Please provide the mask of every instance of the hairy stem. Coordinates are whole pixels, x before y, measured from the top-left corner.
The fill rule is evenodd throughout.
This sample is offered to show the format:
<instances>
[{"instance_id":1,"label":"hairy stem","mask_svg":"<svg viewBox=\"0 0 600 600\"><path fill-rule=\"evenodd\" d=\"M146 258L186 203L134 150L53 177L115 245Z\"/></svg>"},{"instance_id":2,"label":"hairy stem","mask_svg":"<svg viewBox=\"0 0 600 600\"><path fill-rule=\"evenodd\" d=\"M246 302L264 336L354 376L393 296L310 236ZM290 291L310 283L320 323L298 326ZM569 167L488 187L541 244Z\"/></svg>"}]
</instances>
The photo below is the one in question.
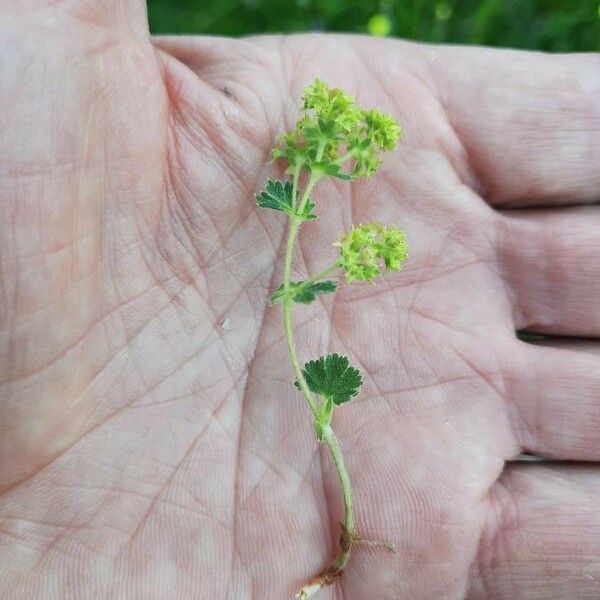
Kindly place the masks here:
<instances>
[{"instance_id":1,"label":"hairy stem","mask_svg":"<svg viewBox=\"0 0 600 600\"><path fill-rule=\"evenodd\" d=\"M298 184L301 171L302 167L302 163L298 163L294 168L293 172L292 195L292 206L295 210L296 207L297 197Z\"/></svg>"},{"instance_id":2,"label":"hairy stem","mask_svg":"<svg viewBox=\"0 0 600 600\"><path fill-rule=\"evenodd\" d=\"M283 300L282 305L283 324L288 352L291 364L293 368L295 376L312 412L316 415L319 408L312 395L304 378L298 359L293 333L293 329L291 312L292 306L292 300L288 297ZM291 268L294 246L301 222L301 218L294 216L290 217L284 264L283 286L285 290L290 290ZM308 200L311 192L319 177L311 175L308 182L299 205L299 213ZM297 169L294 173L294 188L297 188L297 184L299 172ZM296 203L296 195L293 198L294 206Z\"/></svg>"},{"instance_id":3,"label":"hairy stem","mask_svg":"<svg viewBox=\"0 0 600 600\"><path fill-rule=\"evenodd\" d=\"M349 477L338 441L330 426L324 429L323 439L330 451L339 476L343 494L344 504L344 518L341 547L340 551L332 565L340 571L344 569L349 559L352 542L356 536L353 517L352 506L352 490Z\"/></svg>"},{"instance_id":4,"label":"hairy stem","mask_svg":"<svg viewBox=\"0 0 600 600\"><path fill-rule=\"evenodd\" d=\"M312 396L302 372L298 359L293 334L293 329L291 315L291 310L292 300L285 298L282 303L283 323L290 362L293 368L295 377L299 384L301 391L305 397L311 410L314 415L318 414L319 408Z\"/></svg>"},{"instance_id":5,"label":"hairy stem","mask_svg":"<svg viewBox=\"0 0 600 600\"><path fill-rule=\"evenodd\" d=\"M328 447L338 474L343 493L344 505L344 519L340 551L332 563L323 573L324 581L339 576L345 567L348 561L352 544L356 537L352 509L352 493L350 481L341 450L331 427L327 425L323 430L322 440ZM314 416L318 416L321 408L314 399L303 375L298 359L293 332L292 315L292 307L293 301L287 296L282 303L283 324L289 357L298 384ZM295 243L301 223L301 219L295 216L290 217L284 264L283 286L285 290L290 290L291 274L291 267ZM298 213L302 210L320 176L311 175L298 206ZM312 283L319 280L340 267L337 262L308 280ZM297 172L294 172L294 192L297 187ZM294 205L297 198L294 194Z\"/></svg>"}]
</instances>

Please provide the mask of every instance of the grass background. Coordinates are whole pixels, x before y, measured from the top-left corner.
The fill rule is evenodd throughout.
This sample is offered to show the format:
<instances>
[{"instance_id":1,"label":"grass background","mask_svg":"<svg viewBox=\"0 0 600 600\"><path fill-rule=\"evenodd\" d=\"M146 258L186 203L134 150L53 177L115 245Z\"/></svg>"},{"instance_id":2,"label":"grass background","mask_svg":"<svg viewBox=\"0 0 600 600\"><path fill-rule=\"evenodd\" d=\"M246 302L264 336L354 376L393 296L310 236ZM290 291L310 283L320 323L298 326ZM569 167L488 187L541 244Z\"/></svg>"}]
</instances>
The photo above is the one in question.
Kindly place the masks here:
<instances>
[{"instance_id":1,"label":"grass background","mask_svg":"<svg viewBox=\"0 0 600 600\"><path fill-rule=\"evenodd\" d=\"M237 36L259 33L313 31L354 32L393 36L432 42L444 42L537 49L551 51L600 51L600 0L322 0L148 0L148 6L151 30L155 33L201 33Z\"/></svg>"}]
</instances>

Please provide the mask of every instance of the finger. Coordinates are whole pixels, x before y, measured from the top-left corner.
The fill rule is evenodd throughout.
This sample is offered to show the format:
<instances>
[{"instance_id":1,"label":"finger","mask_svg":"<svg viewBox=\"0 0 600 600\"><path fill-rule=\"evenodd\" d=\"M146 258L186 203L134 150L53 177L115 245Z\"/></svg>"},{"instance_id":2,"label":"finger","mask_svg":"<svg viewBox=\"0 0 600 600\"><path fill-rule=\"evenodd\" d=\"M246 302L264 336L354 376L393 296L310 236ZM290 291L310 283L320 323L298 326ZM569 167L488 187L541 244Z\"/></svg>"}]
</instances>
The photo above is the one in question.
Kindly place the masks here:
<instances>
[{"instance_id":1,"label":"finger","mask_svg":"<svg viewBox=\"0 0 600 600\"><path fill-rule=\"evenodd\" d=\"M600 207L577 207L571 208L541 210L507 211L506 218L500 219L498 241L498 254L502 272L513 297L517 328L562 335L588 337L600 337L600 224Z\"/></svg>"},{"instance_id":2,"label":"finger","mask_svg":"<svg viewBox=\"0 0 600 600\"><path fill-rule=\"evenodd\" d=\"M548 339L545 346L521 343L511 353L510 363L505 371L507 396L513 410L516 436L522 448L537 455L566 460L600 460L600 356L599 352L579 351L576 343L570 347L551 347Z\"/></svg>"},{"instance_id":3,"label":"finger","mask_svg":"<svg viewBox=\"0 0 600 600\"><path fill-rule=\"evenodd\" d=\"M450 121L464 145L472 167L481 182L485 197L494 205L517 205L579 203L598 201L600 194L600 57L593 55L547 55L539 53L475 48L446 48L426 50Z\"/></svg>"},{"instance_id":4,"label":"finger","mask_svg":"<svg viewBox=\"0 0 600 600\"><path fill-rule=\"evenodd\" d=\"M62 17L66 17L71 28L80 30L87 25L92 25L102 30L110 31L115 36L120 32L148 38L149 35L146 4L145 0L103 0L99 2L95 0L77 0L58 2L54 0L19 0L19 2L12 2L0 1L0 14L5 12L12 17L22 17L28 20L29 25L33 25L37 22L42 22L46 35L52 35L54 26L64 35L65 29L65 21L61 22ZM11 28L18 29L19 22L11 22ZM89 36L88 40L92 43L95 36Z\"/></svg>"},{"instance_id":5,"label":"finger","mask_svg":"<svg viewBox=\"0 0 600 600\"><path fill-rule=\"evenodd\" d=\"M490 508L473 569L468 600L479 600L493 598L499 600L541 599L566 600L590 600L600 598L600 514L597 509L597 499L600 492L600 472L597 466L544 466L529 464L509 466L490 493Z\"/></svg>"},{"instance_id":6,"label":"finger","mask_svg":"<svg viewBox=\"0 0 600 600\"><path fill-rule=\"evenodd\" d=\"M588 353L600 358L600 344L597 340L574 338L564 338L552 336L536 336L530 342L530 343L538 346L569 350Z\"/></svg>"}]
</instances>

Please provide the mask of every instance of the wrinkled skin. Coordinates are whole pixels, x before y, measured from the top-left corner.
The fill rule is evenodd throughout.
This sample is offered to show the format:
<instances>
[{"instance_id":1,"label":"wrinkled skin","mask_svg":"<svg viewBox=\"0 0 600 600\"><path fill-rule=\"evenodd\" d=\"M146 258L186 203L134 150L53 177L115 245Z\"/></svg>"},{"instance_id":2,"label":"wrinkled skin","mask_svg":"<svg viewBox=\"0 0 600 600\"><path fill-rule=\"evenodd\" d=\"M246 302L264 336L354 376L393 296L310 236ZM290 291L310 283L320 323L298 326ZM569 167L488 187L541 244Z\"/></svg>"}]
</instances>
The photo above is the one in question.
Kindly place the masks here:
<instances>
[{"instance_id":1,"label":"wrinkled skin","mask_svg":"<svg viewBox=\"0 0 600 600\"><path fill-rule=\"evenodd\" d=\"M8 599L193 598L287 598L335 554L342 512L338 484L325 448L318 448L306 406L292 385L278 309L265 304L281 277L284 216L254 207L253 195L276 170L267 160L275 137L297 119L301 88L317 76L354 94L361 104L389 111L402 123L405 137L374 179L350 184L323 182L314 194L322 218L305 226L294 267L297 278L318 270L336 257L330 242L353 222L395 222L409 233L410 257L405 270L370 285L344 286L336 296L294 311L300 356L307 359L331 350L347 353L366 375L362 396L333 417L354 486L357 526L365 537L396 542L398 553L357 546L342 581L320 593L322 599L597 598L600 594L600 474L594 462L600 458L600 216L593 204L600 192L600 63L597 56L551 56L480 49L440 48L354 37L306 36L236 40L197 38L150 40L142 2L0 1L0 515L0 597ZM522 451L580 463L511 464ZM517 340L515 328L551 334L542 344Z\"/></svg>"}]
</instances>

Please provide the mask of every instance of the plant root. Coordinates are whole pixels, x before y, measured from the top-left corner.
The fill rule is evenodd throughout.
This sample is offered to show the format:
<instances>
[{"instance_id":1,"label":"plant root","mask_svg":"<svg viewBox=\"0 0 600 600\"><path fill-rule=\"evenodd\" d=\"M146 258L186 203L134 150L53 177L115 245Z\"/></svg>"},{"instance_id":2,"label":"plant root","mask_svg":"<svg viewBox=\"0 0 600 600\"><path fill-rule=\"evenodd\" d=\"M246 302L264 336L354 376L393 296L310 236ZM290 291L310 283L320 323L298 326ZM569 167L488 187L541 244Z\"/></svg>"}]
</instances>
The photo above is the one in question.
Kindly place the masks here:
<instances>
[{"instance_id":1,"label":"plant root","mask_svg":"<svg viewBox=\"0 0 600 600\"><path fill-rule=\"evenodd\" d=\"M359 544L366 545L370 547L380 547L396 554L397 548L393 543L380 541L376 541L364 539L359 536L356 531L349 531L342 522L341 524L340 547L340 552L334 561L326 568L317 575L306 582L294 597L298 600L306 600L316 594L321 588L334 583L342 576L350 555L351 549L354 544Z\"/></svg>"}]
</instances>

